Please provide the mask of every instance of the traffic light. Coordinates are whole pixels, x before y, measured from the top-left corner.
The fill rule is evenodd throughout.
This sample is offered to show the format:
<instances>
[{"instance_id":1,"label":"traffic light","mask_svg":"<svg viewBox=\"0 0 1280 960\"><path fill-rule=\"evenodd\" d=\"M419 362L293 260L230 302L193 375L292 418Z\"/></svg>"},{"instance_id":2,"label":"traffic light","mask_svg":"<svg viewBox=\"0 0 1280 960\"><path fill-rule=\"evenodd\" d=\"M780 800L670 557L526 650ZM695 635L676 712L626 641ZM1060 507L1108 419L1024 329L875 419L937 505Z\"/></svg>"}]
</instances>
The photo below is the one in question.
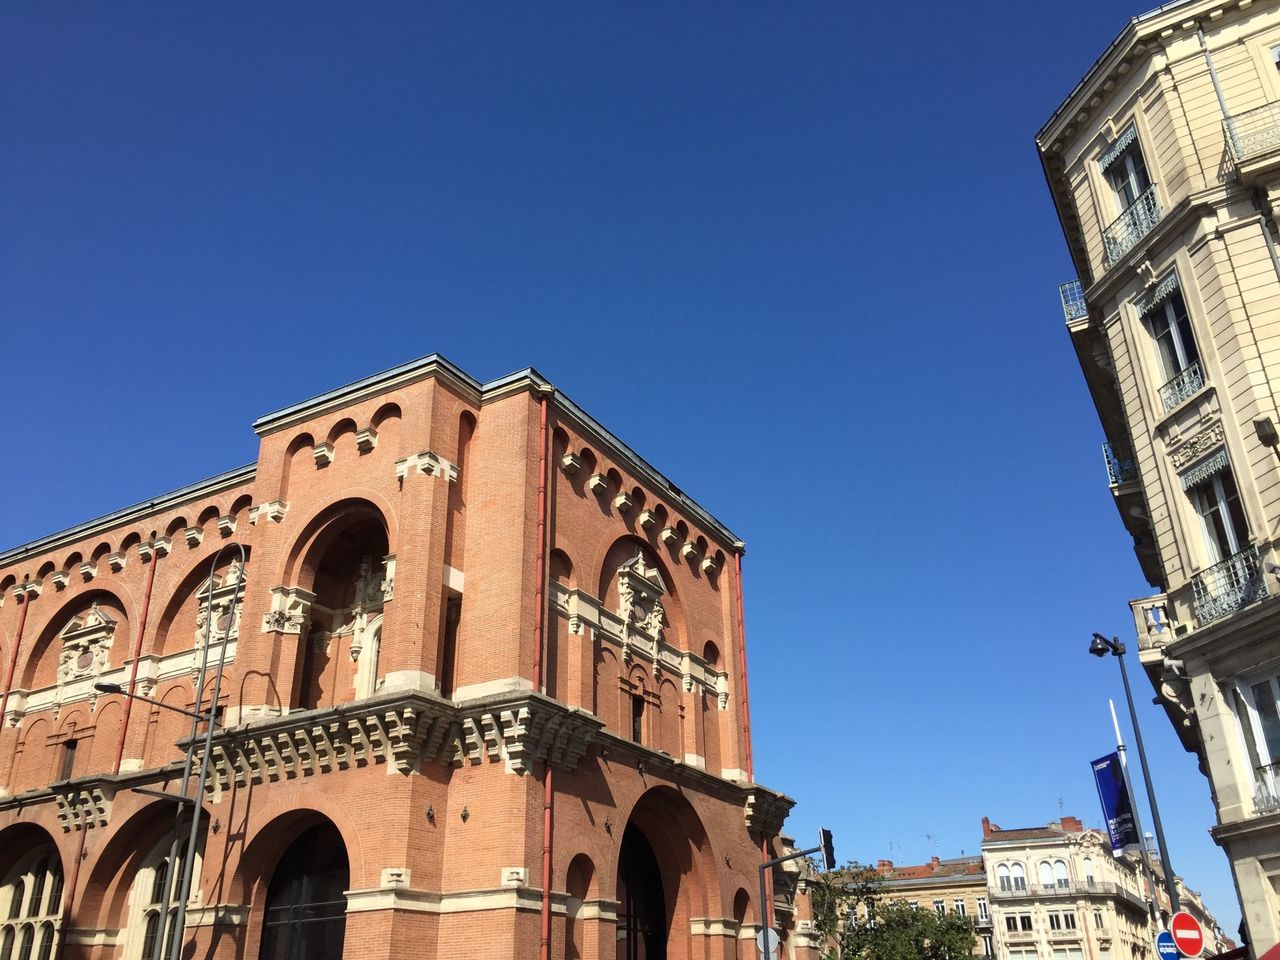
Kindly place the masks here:
<instances>
[{"instance_id":1,"label":"traffic light","mask_svg":"<svg viewBox=\"0 0 1280 960\"><path fill-rule=\"evenodd\" d=\"M835 869L836 865L832 831L824 828L820 828L820 844L824 869L828 871Z\"/></svg>"}]
</instances>

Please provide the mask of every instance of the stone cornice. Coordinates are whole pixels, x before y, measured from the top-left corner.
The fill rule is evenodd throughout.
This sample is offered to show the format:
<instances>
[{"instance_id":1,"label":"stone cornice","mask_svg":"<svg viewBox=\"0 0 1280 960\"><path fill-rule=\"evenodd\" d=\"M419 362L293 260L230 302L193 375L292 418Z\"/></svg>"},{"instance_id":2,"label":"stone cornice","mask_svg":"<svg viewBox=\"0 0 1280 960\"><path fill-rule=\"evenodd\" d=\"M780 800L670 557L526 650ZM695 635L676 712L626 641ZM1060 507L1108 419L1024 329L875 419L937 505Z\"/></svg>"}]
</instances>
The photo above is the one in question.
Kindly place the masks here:
<instances>
[{"instance_id":1,"label":"stone cornice","mask_svg":"<svg viewBox=\"0 0 1280 960\"><path fill-rule=\"evenodd\" d=\"M181 762L135 773L115 775L97 774L58 782L46 787L25 791L16 795L0 796L0 813L43 804L56 804L58 821L65 832L104 826L110 822L113 800L120 792L136 787L167 783L180 777Z\"/></svg>"},{"instance_id":2,"label":"stone cornice","mask_svg":"<svg viewBox=\"0 0 1280 960\"><path fill-rule=\"evenodd\" d=\"M314 775L352 767L386 764L407 776L427 762L452 765L504 761L509 772L524 774L543 761L565 771L573 771L604 723L593 715L532 692L519 692L457 703L415 691L400 691L327 709L294 713L227 729L214 736L207 793L216 802L229 787Z\"/></svg>"}]
</instances>

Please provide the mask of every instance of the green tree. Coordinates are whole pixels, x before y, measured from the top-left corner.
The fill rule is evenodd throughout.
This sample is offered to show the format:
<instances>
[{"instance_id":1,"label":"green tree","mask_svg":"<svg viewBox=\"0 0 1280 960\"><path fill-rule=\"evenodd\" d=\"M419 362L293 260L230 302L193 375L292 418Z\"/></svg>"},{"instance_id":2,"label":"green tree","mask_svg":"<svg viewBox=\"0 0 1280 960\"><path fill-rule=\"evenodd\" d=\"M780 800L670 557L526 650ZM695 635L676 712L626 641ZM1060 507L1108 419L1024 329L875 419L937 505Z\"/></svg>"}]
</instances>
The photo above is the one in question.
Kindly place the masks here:
<instances>
[{"instance_id":1,"label":"green tree","mask_svg":"<svg viewBox=\"0 0 1280 960\"><path fill-rule=\"evenodd\" d=\"M919 909L902 902L889 902L884 895L885 882L874 869L852 863L842 870L815 875L812 885L814 923L827 946L823 953L823 960L966 960L972 955L976 942L972 920L966 916Z\"/></svg>"}]
</instances>

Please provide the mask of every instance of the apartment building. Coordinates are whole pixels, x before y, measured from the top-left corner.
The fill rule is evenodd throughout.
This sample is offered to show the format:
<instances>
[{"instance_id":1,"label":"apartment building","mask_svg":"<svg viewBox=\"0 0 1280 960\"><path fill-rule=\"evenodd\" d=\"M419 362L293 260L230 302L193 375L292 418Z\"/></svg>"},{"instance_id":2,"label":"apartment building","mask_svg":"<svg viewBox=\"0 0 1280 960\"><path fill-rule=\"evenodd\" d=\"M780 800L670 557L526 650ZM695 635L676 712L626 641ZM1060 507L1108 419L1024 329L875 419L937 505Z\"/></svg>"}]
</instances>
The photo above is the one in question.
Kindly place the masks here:
<instances>
[{"instance_id":1,"label":"apartment building","mask_svg":"<svg viewBox=\"0 0 1280 960\"><path fill-rule=\"evenodd\" d=\"M904 902L918 909L928 909L940 914L952 913L972 919L977 939L973 955L980 957L994 957L993 931L986 874L981 855L944 859L934 856L927 864L911 865L897 865L891 860L879 859L875 868L881 880L884 900Z\"/></svg>"},{"instance_id":2,"label":"apartment building","mask_svg":"<svg viewBox=\"0 0 1280 960\"><path fill-rule=\"evenodd\" d=\"M1068 816L1041 826L1004 829L983 818L982 860L992 909L995 952L989 955L1004 960L1116 960L1154 956L1154 940L1162 925L1152 915L1152 904L1167 917L1169 910L1160 863L1152 858L1156 885L1154 891L1137 854L1113 857L1105 831L1085 827L1078 818ZM1222 932L1199 894L1179 882L1180 907L1195 916L1206 932L1206 956L1214 956L1235 946Z\"/></svg>"},{"instance_id":3,"label":"apartment building","mask_svg":"<svg viewBox=\"0 0 1280 960\"><path fill-rule=\"evenodd\" d=\"M1274 0L1172 2L1131 20L1058 107L1036 137L1042 162L1078 277L1060 289L1066 324L1104 431L1099 480L1108 484L1142 570L1155 593L1131 601L1139 656L1179 737L1208 777L1218 817L1212 834L1229 858L1254 956L1280 957L1280 586L1280 407L1280 255L1277 251L1276 206L1280 193L1280 6Z\"/></svg>"},{"instance_id":4,"label":"apartment building","mask_svg":"<svg viewBox=\"0 0 1280 960\"><path fill-rule=\"evenodd\" d=\"M255 463L0 553L0 956L7 960L138 960L161 957L178 898L187 904L181 955L214 958L609 958L753 958L760 921L757 866L774 853L791 800L753 782L739 538L533 369L485 383L432 355L260 417ZM221 711L212 733L202 794L182 772L187 743L207 729L183 714L211 709ZM197 801L200 815L190 899L183 899L171 846L175 831L184 845ZM811 956L792 936L794 910L779 910L787 957ZM784 900L796 884L779 871L773 893Z\"/></svg>"}]
</instances>

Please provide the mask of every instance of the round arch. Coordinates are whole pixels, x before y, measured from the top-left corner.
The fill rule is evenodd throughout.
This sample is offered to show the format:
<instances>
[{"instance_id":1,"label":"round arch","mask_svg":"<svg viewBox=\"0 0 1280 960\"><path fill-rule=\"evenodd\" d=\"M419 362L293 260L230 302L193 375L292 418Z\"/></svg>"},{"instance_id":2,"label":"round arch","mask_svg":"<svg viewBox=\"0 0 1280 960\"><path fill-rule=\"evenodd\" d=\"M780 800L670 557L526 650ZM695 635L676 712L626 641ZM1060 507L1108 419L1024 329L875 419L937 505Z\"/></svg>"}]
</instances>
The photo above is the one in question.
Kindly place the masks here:
<instances>
[{"instance_id":1,"label":"round arch","mask_svg":"<svg viewBox=\"0 0 1280 960\"><path fill-rule=\"evenodd\" d=\"M220 551L224 551L224 559L217 569L221 574L240 556L234 548L238 541L227 541L202 552L197 559L188 560L178 575L177 584L169 594L144 644L144 654L159 654L190 648L195 645L194 635L176 645L169 642L169 634L178 620L183 619L188 612L194 618L195 610L183 610L209 575L211 561ZM252 559L252 550L248 544L242 544L246 557L246 571Z\"/></svg>"},{"instance_id":2,"label":"round arch","mask_svg":"<svg viewBox=\"0 0 1280 960\"><path fill-rule=\"evenodd\" d=\"M631 810L610 874L614 898L620 900L619 937L624 935L622 915L627 909L627 900L640 911L655 911L659 901L665 928L663 942L674 956L692 956L690 921L698 916L720 915L723 903L714 853L701 818L686 797L670 786L657 786L642 794Z\"/></svg>"},{"instance_id":3,"label":"round arch","mask_svg":"<svg viewBox=\"0 0 1280 960\"><path fill-rule=\"evenodd\" d=\"M117 592L100 588L92 588L68 598L49 617L36 634L36 639L24 661L19 664L15 686L30 690L37 681L42 681L44 685L52 685L56 680L57 664L55 655L52 663L47 663L55 639L73 618L88 611L96 604L117 622L112 633L109 666L113 666L128 656L133 618L131 605Z\"/></svg>"},{"instance_id":4,"label":"round arch","mask_svg":"<svg viewBox=\"0 0 1280 960\"><path fill-rule=\"evenodd\" d=\"M389 553L396 553L397 529L394 510L378 493L366 490L353 490L353 495L328 505L315 513L302 527L289 552L284 565L282 582L309 590L315 578L315 567L334 539L353 526L373 520L380 524L386 537Z\"/></svg>"}]
</instances>

